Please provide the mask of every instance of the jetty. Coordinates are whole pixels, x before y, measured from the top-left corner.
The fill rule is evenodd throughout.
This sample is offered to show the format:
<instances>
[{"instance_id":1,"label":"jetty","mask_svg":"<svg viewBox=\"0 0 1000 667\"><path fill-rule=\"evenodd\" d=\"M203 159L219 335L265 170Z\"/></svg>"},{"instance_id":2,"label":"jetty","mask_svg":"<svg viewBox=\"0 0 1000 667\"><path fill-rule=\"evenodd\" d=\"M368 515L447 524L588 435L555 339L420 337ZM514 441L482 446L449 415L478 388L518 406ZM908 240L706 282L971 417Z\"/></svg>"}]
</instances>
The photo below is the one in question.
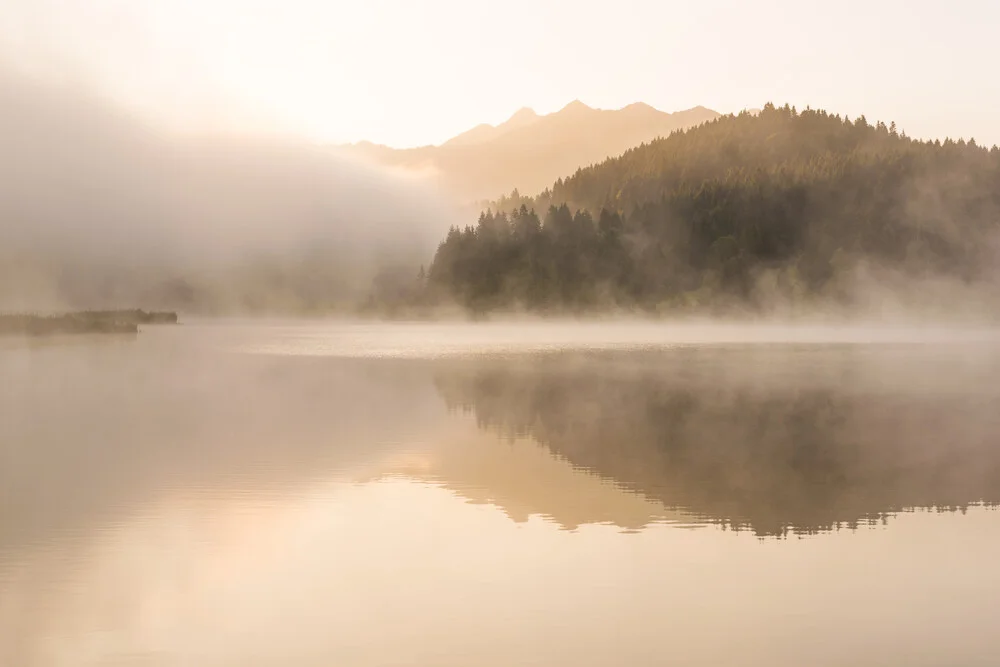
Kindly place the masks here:
<instances>
[{"instance_id":1,"label":"jetty","mask_svg":"<svg viewBox=\"0 0 1000 667\"><path fill-rule=\"evenodd\" d=\"M0 314L0 335L43 336L65 334L138 334L140 325L175 324L179 321L175 312L151 312L138 309L125 310L85 311L57 314Z\"/></svg>"}]
</instances>

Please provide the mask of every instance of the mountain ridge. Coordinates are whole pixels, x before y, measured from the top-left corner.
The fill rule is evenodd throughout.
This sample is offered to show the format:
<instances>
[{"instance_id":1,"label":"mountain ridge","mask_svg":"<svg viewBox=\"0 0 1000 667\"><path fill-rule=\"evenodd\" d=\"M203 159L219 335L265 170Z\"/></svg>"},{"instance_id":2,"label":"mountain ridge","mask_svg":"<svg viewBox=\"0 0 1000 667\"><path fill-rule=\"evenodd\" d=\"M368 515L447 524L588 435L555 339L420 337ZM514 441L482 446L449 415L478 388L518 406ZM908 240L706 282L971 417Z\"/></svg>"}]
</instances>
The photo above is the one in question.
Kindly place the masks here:
<instances>
[{"instance_id":1,"label":"mountain ridge","mask_svg":"<svg viewBox=\"0 0 1000 667\"><path fill-rule=\"evenodd\" d=\"M479 203L513 191L539 193L559 178L575 173L578 169L622 153L630 148L680 129L687 129L722 116L718 112L699 106L674 112L664 112L640 101L614 110L594 108L574 99L555 113L539 114L529 107L520 108L505 121L496 125L480 124L439 144L400 149L369 142L359 142L338 147L343 152L383 166L432 172L444 188L465 203Z\"/></svg>"}]
</instances>

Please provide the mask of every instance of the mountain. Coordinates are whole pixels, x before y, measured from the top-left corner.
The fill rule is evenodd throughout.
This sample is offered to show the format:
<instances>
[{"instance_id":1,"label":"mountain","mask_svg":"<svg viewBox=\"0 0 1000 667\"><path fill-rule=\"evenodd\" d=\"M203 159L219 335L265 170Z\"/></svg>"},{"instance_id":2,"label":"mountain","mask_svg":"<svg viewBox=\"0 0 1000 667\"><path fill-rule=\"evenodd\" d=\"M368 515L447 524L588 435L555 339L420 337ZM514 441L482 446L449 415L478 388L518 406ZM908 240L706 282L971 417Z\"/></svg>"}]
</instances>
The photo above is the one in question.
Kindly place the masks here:
<instances>
[{"instance_id":1,"label":"mountain","mask_svg":"<svg viewBox=\"0 0 1000 667\"><path fill-rule=\"evenodd\" d=\"M559 180L535 198L506 197L494 203L474 227L453 228L440 246L428 274L432 290L477 311L518 308L546 311L622 308L655 311L726 306L741 309L806 308L821 315L836 306L870 314L931 312L974 317L1000 316L998 256L1000 252L1000 149L979 147L973 140L915 141L882 122L870 124L863 115L853 121L818 110L802 111L768 104L759 112L727 116L637 147ZM571 107L562 114L587 115L585 109ZM631 113L649 114L640 107Z\"/></svg>"},{"instance_id":2,"label":"mountain","mask_svg":"<svg viewBox=\"0 0 1000 667\"><path fill-rule=\"evenodd\" d=\"M666 113L640 102L618 110L602 110L591 108L579 101L573 101L556 113L540 115L527 108L519 110L505 122L495 126L484 124L458 135L438 146L400 149L364 142L342 147L349 154L361 156L380 165L431 171L437 175L444 187L464 202L480 202L514 190L535 193L552 184L556 179L572 173L580 167L599 162L642 143L720 117L718 113L700 106L685 111Z\"/></svg>"},{"instance_id":3,"label":"mountain","mask_svg":"<svg viewBox=\"0 0 1000 667\"><path fill-rule=\"evenodd\" d=\"M481 145L498 139L508 134L512 131L532 125L541 118L535 111L529 108L523 108L518 111L505 122L497 126L484 123L445 142L444 146L452 148L463 146Z\"/></svg>"}]
</instances>

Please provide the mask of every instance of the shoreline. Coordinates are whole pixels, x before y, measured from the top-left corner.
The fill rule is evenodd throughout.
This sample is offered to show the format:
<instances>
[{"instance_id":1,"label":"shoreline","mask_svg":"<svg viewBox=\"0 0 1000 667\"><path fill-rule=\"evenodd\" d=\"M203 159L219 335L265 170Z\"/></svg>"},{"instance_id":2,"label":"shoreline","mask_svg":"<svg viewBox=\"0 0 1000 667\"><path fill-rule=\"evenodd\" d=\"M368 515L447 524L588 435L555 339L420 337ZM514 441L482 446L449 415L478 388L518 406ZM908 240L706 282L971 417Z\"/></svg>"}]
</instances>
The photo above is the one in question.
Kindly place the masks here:
<instances>
[{"instance_id":1,"label":"shoreline","mask_svg":"<svg viewBox=\"0 0 1000 667\"><path fill-rule=\"evenodd\" d=\"M137 309L127 310L83 311L48 315L30 314L0 314L0 336L19 336L36 337L65 334L139 334L139 324L175 324L179 321L175 312L150 312Z\"/></svg>"}]
</instances>

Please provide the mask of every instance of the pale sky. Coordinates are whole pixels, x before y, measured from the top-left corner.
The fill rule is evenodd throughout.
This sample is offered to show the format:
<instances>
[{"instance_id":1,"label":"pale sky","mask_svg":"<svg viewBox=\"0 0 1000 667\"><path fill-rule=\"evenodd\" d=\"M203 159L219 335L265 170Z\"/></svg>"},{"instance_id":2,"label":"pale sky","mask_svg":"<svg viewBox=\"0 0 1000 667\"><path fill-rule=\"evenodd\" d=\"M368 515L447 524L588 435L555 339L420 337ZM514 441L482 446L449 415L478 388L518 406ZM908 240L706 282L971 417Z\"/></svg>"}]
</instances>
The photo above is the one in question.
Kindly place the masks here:
<instances>
[{"instance_id":1,"label":"pale sky","mask_svg":"<svg viewBox=\"0 0 1000 667\"><path fill-rule=\"evenodd\" d=\"M548 113L577 98L596 108L618 108L639 100L669 112L701 105L723 112L762 106L766 100L895 122L913 137L973 136L982 144L1000 143L1000 89L995 72L1000 59L1000 3L981 1L805 1L507 0L0 0L0 57L33 74L81 80L154 119L184 128L282 132L322 142L369 140L400 147L440 142L481 122L499 123L523 105Z\"/></svg>"}]
</instances>

